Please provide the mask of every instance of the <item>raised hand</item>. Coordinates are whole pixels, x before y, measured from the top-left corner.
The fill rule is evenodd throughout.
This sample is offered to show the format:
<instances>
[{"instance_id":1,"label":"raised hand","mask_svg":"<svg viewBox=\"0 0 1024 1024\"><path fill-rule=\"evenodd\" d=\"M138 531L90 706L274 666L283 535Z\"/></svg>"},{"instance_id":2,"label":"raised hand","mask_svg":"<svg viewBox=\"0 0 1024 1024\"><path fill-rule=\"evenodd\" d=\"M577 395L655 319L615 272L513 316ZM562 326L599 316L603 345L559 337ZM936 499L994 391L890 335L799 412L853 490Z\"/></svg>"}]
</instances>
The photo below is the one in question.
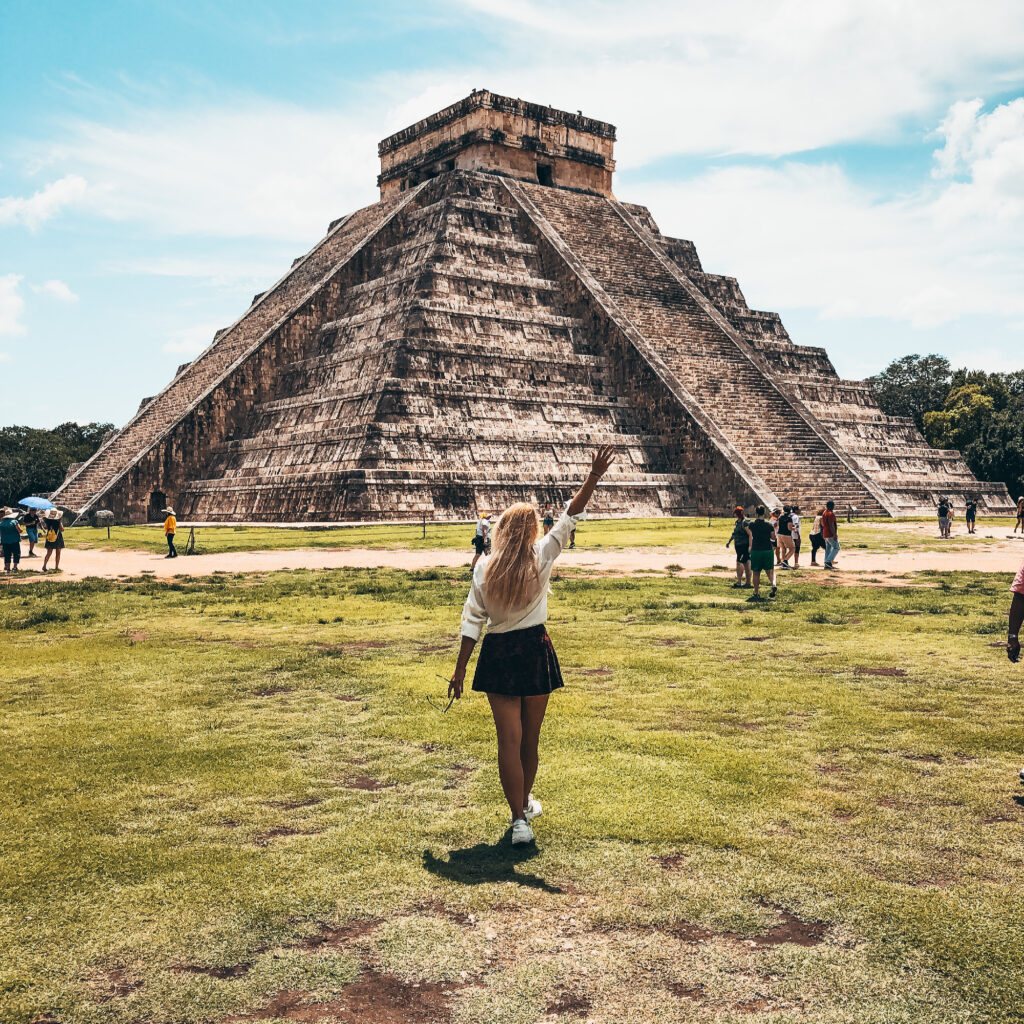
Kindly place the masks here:
<instances>
[{"instance_id":1,"label":"raised hand","mask_svg":"<svg viewBox=\"0 0 1024 1024\"><path fill-rule=\"evenodd\" d=\"M613 445L601 445L592 457L591 475L599 479L603 477L614 460L615 456Z\"/></svg>"},{"instance_id":2,"label":"raised hand","mask_svg":"<svg viewBox=\"0 0 1024 1024\"><path fill-rule=\"evenodd\" d=\"M614 460L614 448L609 445L601 445L593 455L590 473L571 502L567 510L570 516L577 516L584 510L598 483Z\"/></svg>"}]
</instances>

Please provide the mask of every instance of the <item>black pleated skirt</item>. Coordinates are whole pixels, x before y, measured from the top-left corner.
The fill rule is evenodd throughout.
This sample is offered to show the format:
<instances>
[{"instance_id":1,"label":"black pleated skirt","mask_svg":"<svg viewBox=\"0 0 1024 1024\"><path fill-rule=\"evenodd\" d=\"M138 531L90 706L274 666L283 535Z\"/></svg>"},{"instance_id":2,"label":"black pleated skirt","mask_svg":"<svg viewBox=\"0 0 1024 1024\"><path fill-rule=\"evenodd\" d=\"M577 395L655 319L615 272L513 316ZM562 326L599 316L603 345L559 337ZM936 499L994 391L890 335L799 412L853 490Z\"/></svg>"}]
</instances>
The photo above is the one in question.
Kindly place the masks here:
<instances>
[{"instance_id":1,"label":"black pleated skirt","mask_svg":"<svg viewBox=\"0 0 1024 1024\"><path fill-rule=\"evenodd\" d=\"M536 696L548 694L564 685L557 657L545 626L541 625L503 633L487 633L482 643L472 686L472 690L512 697Z\"/></svg>"}]
</instances>

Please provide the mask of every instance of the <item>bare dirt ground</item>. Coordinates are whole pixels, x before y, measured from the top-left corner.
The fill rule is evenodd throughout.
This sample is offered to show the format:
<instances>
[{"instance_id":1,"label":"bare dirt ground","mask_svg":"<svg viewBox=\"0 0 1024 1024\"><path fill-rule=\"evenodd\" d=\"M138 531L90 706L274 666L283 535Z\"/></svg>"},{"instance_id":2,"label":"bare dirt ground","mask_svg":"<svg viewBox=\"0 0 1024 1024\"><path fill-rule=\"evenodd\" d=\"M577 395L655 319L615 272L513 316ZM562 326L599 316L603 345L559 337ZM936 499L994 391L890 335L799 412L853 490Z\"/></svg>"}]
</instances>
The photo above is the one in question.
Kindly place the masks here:
<instances>
[{"instance_id":1,"label":"bare dirt ground","mask_svg":"<svg viewBox=\"0 0 1024 1024\"><path fill-rule=\"evenodd\" d=\"M60 573L38 574L41 559L22 559L21 568L30 572L9 578L9 582L31 582L49 579L78 580L93 577L112 579L149 575L159 579L208 576L217 573L262 573L291 569L322 569L382 567L402 569L449 568L469 565L471 552L432 550L309 549L233 552L167 559L157 552L86 550L65 549ZM843 548L837 561L840 573L808 567L809 555L806 546L802 554L803 574L829 575L838 583L852 582L863 574L875 574L885 580L921 570L1015 572L1024 556L1024 537L1011 535L1010 527L986 527L976 540L967 536L962 530L948 542L949 550L925 551L876 551L860 548ZM732 568L733 554L717 541L695 548L567 549L560 558L559 569L621 574L673 571L687 574ZM896 530L912 543L935 538L935 528L931 523L867 524L883 532ZM997 538L995 542L981 542L984 536ZM873 582L859 577L856 582Z\"/></svg>"}]
</instances>

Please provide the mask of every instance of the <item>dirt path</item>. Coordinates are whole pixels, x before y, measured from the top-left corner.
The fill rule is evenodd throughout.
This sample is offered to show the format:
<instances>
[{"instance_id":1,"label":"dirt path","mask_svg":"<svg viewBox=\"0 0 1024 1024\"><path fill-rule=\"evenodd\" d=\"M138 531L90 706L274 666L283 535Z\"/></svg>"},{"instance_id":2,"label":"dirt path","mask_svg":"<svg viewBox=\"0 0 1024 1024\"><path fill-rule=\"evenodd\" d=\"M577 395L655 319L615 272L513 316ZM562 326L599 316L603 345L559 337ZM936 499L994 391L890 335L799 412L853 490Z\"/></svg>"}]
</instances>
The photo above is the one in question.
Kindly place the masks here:
<instances>
[{"instance_id":1,"label":"dirt path","mask_svg":"<svg viewBox=\"0 0 1024 1024\"><path fill-rule=\"evenodd\" d=\"M261 573L290 569L323 569L380 567L410 569L468 566L470 555L461 551L435 550L308 549L221 553L166 559L160 554L143 551L68 550L63 553L61 574L38 574L41 559L23 559L21 565L31 573L9 581L80 580L89 577L113 579L149 575L159 579L208 576L217 573ZM997 543L970 548L966 538L954 539L948 551L879 553L861 549L842 550L839 561L843 572L836 576L838 582L845 581L850 573L881 573L889 576L929 569L945 571L977 570L1013 574L1024 557L1024 541L1007 537ZM559 568L618 573L663 572L669 567L691 573L732 566L731 552L716 544L698 549L637 548L564 551L559 562ZM825 569L808 569L812 573L826 575Z\"/></svg>"}]
</instances>

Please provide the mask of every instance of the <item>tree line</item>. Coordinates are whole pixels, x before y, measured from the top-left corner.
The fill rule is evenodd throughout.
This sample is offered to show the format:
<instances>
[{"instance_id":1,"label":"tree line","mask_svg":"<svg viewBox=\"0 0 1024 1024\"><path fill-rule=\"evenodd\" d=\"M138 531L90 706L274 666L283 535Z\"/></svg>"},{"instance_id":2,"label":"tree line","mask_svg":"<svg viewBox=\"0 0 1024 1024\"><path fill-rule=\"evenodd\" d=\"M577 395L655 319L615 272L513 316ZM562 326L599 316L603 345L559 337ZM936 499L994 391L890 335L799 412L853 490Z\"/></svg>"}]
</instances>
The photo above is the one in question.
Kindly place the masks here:
<instances>
[{"instance_id":1,"label":"tree line","mask_svg":"<svg viewBox=\"0 0 1024 1024\"><path fill-rule=\"evenodd\" d=\"M55 490L62 482L70 465L89 458L98 448L103 438L114 426L109 423L88 423L84 425L68 422L49 430L18 426L0 428L0 505L12 506L21 498L34 494L47 494Z\"/></svg>"},{"instance_id":2,"label":"tree line","mask_svg":"<svg viewBox=\"0 0 1024 1024\"><path fill-rule=\"evenodd\" d=\"M949 361L942 356L913 354L896 360L868 381L879 405L887 415L911 417L933 447L959 450L973 473L981 480L1005 482L1014 500L1024 493L1024 370L1002 373L989 373L964 368L953 370Z\"/></svg>"}]
</instances>

